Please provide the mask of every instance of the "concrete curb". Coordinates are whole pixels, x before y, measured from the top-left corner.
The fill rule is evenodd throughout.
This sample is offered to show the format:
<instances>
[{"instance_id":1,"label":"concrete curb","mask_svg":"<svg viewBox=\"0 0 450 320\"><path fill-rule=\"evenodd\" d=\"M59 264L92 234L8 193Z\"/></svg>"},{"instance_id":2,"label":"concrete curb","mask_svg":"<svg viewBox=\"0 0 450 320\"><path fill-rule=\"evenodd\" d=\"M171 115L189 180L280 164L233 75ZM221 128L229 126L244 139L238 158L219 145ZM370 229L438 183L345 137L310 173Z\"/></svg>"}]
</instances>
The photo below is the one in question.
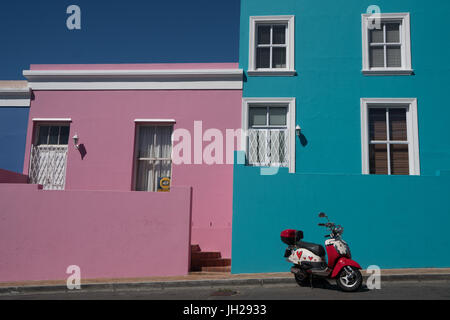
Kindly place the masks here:
<instances>
[{"instance_id":1,"label":"concrete curb","mask_svg":"<svg viewBox=\"0 0 450 320\"><path fill-rule=\"evenodd\" d=\"M213 287L234 286L258 286L282 284L288 284L297 285L292 277L276 277L272 278L259 278L237 279L219 279L197 280L162 281L148 282L118 283L101 283L81 284L81 290L88 290L94 292L102 292L131 291L160 290L172 288ZM79 292L79 290L70 290L64 285L43 285L41 286L22 286L0 287L0 296L9 295L49 293L58 293ZM396 281L450 281L450 273L426 273L422 274L390 274L381 276L381 281L393 282ZM363 275L364 284L369 276Z\"/></svg>"}]
</instances>

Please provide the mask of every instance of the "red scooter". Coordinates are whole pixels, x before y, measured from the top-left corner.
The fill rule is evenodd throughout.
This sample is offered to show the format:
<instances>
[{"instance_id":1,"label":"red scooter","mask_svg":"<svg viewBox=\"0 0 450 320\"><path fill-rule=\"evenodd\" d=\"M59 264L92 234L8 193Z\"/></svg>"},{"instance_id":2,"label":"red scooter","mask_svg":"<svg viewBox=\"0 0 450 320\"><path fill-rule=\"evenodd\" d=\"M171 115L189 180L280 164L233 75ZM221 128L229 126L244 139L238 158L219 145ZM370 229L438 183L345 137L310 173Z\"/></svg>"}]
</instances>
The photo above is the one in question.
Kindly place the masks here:
<instances>
[{"instance_id":1,"label":"red scooter","mask_svg":"<svg viewBox=\"0 0 450 320\"><path fill-rule=\"evenodd\" d=\"M325 226L331 234L324 236L330 238L325 241L325 245L328 258L328 264L326 261L324 247L318 244L303 242L303 232L299 230L284 230L281 234L281 239L288 247L285 252L285 258L294 264L291 270L298 284L302 286L306 285L309 281L312 285L312 276L316 277L330 279L336 279L337 284L341 290L348 292L353 292L358 290L362 284L361 266L356 262L351 259L350 249L347 243L342 239L343 227L330 222L325 213L319 213L319 217L327 219L328 223L319 223L319 226Z\"/></svg>"}]
</instances>

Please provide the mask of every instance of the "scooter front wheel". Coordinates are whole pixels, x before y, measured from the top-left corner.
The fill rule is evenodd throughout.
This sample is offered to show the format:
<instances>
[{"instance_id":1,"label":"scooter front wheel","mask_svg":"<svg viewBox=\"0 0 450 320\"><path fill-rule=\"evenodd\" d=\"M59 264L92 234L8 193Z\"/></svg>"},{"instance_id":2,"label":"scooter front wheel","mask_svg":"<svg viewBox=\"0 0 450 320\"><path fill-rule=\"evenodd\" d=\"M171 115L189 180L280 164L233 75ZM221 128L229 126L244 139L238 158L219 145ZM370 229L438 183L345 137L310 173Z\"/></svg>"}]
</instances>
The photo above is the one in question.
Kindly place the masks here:
<instances>
[{"instance_id":1,"label":"scooter front wheel","mask_svg":"<svg viewBox=\"0 0 450 320\"><path fill-rule=\"evenodd\" d=\"M357 269L350 266L347 266L342 269L337 278L337 284L341 290L345 291L346 292L353 292L359 290L362 284L362 277L361 272Z\"/></svg>"}]
</instances>

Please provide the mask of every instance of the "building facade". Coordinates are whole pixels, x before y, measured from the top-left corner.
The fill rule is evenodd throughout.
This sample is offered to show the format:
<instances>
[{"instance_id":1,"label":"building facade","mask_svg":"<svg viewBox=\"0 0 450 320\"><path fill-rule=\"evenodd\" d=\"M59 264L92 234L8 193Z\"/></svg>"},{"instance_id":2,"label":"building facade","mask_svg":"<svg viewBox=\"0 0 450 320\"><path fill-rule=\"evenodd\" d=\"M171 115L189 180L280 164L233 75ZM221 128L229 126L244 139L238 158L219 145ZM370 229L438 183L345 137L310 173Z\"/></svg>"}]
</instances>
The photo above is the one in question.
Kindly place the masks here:
<instances>
[{"instance_id":1,"label":"building facade","mask_svg":"<svg viewBox=\"0 0 450 320\"><path fill-rule=\"evenodd\" d=\"M446 132L448 113L445 89L449 84L446 74L448 66L441 64L436 69L436 62L445 60L450 53L450 45L441 41L445 36L445 16L450 4L433 0L434 10L428 10L430 4L419 1L377 1L375 7L371 1L317 2L292 0L272 1L243 0L241 4L240 65L245 74L242 110L242 128L249 131L239 158L245 154L245 164L236 164L234 175L234 196L232 273L287 271L279 234L284 228L304 229L306 240L323 243L324 230L317 228L317 214L322 211L346 228L344 236L350 243L354 257L364 267L374 264L384 268L407 267L444 267L450 263L441 253L450 243L442 236L449 223L450 204L447 195L450 189L450 142L442 134ZM412 245L408 239L413 235L426 239ZM417 251L428 253L426 259L417 259ZM262 166L281 167L271 172L262 170ZM254 250L247 250L246 243L253 245Z\"/></svg>"},{"instance_id":2,"label":"building facade","mask_svg":"<svg viewBox=\"0 0 450 320\"><path fill-rule=\"evenodd\" d=\"M450 244L445 234L450 223L450 141L445 133L450 112L445 94L449 81L446 75L450 45L445 42L445 23L450 4L433 0L434 10L421 1L356 1L341 3L329 0L319 3L303 0L242 0L241 6L239 63L67 65L33 65L23 73L28 83L0 83L0 147L9 153L0 153L0 185L0 282L65 279L67 266L79 265L84 279L182 275L192 271L228 270L230 262L232 273L280 272L289 270L280 236L282 229L303 229L306 241L322 243L324 232L317 225L319 212L326 212L331 219L345 227L344 237L350 244L354 259L365 268L373 264L382 268L449 267L450 259L442 254Z\"/></svg>"},{"instance_id":3,"label":"building facade","mask_svg":"<svg viewBox=\"0 0 450 320\"><path fill-rule=\"evenodd\" d=\"M64 265L78 265L88 278L133 277L186 274L189 270L200 271L204 268L227 267L231 255L232 181L233 163L225 160L227 147L232 159L235 146L229 147L218 140L240 127L240 108L242 96L242 72L235 63L199 64L35 65L24 71L32 96L28 120L23 173L29 183L24 185L22 176L0 173L5 183L1 184L2 221L1 228L2 281L64 279ZM195 245L196 252L191 260L190 245ZM209 252L214 252L214 261L207 260ZM231 143L238 143L240 137L235 136Z\"/></svg>"}]
</instances>

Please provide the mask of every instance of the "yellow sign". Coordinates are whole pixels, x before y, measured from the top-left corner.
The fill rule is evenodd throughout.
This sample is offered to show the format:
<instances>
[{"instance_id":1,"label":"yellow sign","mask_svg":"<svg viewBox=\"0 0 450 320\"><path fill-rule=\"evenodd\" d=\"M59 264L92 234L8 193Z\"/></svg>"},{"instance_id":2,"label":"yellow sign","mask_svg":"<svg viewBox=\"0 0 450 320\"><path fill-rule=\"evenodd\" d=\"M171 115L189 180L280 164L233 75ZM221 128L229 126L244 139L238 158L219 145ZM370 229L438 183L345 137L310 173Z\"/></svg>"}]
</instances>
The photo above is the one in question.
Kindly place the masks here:
<instances>
[{"instance_id":1,"label":"yellow sign","mask_svg":"<svg viewBox=\"0 0 450 320\"><path fill-rule=\"evenodd\" d=\"M158 192L169 192L170 190L170 185L171 181L170 178L166 177L160 179L159 184Z\"/></svg>"}]
</instances>

